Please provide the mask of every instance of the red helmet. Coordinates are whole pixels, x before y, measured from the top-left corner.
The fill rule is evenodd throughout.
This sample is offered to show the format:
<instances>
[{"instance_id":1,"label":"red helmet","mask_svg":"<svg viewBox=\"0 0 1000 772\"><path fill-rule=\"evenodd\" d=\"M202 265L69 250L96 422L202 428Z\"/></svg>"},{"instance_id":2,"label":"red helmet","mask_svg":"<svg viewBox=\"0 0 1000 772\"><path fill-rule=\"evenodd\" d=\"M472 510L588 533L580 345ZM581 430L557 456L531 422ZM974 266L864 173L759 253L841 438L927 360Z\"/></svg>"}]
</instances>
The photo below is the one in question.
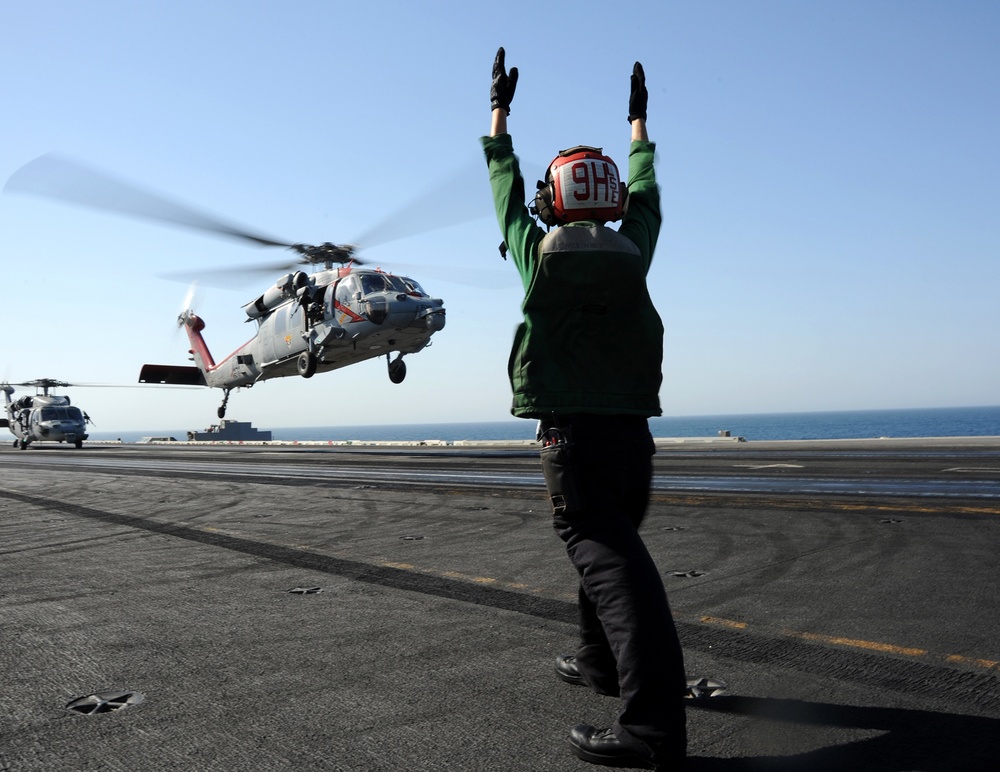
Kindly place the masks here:
<instances>
[{"instance_id":1,"label":"red helmet","mask_svg":"<svg viewBox=\"0 0 1000 772\"><path fill-rule=\"evenodd\" d=\"M534 205L534 210L545 225L554 225L583 220L616 221L623 216L627 194L627 187L621 180L618 168L614 161L602 153L602 149L588 146L577 146L560 152L550 164L544 182L539 182Z\"/></svg>"}]
</instances>

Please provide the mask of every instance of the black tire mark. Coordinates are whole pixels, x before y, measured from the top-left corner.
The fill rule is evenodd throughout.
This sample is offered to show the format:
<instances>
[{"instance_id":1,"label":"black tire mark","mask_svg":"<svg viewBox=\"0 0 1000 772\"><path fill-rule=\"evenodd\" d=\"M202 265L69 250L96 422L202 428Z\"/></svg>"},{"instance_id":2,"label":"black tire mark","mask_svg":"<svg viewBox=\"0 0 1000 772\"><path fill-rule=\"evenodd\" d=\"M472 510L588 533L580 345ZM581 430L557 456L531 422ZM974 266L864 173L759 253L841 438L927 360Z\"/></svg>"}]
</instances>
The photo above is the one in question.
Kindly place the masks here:
<instances>
[{"instance_id":1,"label":"black tire mark","mask_svg":"<svg viewBox=\"0 0 1000 772\"><path fill-rule=\"evenodd\" d=\"M684 648L745 663L778 666L859 684L871 689L887 689L959 706L965 711L975 708L1000 714L1000 683L995 675L951 669L936 664L814 644L791 638L779 638L678 620L677 626ZM1 498L81 518L133 528L271 560L303 569L312 570L384 587L449 599L573 625L577 622L576 604L392 567L379 566L170 523L165 523L0 489Z\"/></svg>"}]
</instances>

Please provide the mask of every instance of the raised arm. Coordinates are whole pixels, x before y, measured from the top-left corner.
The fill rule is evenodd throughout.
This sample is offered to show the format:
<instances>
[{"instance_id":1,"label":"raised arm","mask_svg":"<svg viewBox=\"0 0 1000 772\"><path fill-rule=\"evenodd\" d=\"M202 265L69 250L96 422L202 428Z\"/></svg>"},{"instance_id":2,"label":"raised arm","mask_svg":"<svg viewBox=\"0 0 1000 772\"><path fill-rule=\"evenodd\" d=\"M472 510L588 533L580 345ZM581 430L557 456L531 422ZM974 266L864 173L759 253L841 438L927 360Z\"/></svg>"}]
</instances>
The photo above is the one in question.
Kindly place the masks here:
<instances>
[{"instance_id":1,"label":"raised arm","mask_svg":"<svg viewBox=\"0 0 1000 772\"><path fill-rule=\"evenodd\" d=\"M618 232L633 240L647 260L652 260L662 222L659 188L656 182L654 166L655 144L649 141L646 129L646 112L648 97L642 65L636 61L631 78L628 119L631 129L631 144L629 158L628 193L628 208Z\"/></svg>"}]
</instances>

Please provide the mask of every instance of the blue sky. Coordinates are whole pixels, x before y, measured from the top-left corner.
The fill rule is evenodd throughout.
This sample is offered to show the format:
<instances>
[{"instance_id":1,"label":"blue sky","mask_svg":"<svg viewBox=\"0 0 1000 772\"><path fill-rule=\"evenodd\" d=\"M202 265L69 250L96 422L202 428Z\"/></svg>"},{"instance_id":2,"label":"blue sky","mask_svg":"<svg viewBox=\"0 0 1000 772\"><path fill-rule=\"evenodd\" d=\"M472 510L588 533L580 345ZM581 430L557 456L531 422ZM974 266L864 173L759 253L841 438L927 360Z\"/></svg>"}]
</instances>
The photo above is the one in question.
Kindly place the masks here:
<instances>
[{"instance_id":1,"label":"blue sky","mask_svg":"<svg viewBox=\"0 0 1000 772\"><path fill-rule=\"evenodd\" d=\"M488 130L490 67L499 44L521 75L508 126L531 183L559 148L596 144L624 164L628 146L627 97L632 62L642 60L647 74L650 136L656 141L665 220L649 284L666 328L662 405L666 416L1000 404L1000 47L1000 5L993 2L728 1L638 3L621 14L598 2L423 3L235 2L38 2L0 7L0 180L41 154L58 152L228 219L289 241L378 241L388 219L415 233L367 249L367 259L411 274L447 304L448 324L426 351L408 358L408 379L394 386L379 359L313 378L270 381L232 395L229 417L267 427L502 420L510 416L506 363L521 296L512 265L503 262L478 138ZM161 275L271 261L281 254L191 232L7 192L0 197L0 258L4 267L0 379L56 378L85 383L133 384L144 362L186 364L187 341L173 325L187 286ZM87 389L74 393L102 431L201 428L214 420L218 390ZM208 321L205 336L218 360L251 336L240 307L271 283L257 276L226 288L201 286L196 309Z\"/></svg>"}]
</instances>

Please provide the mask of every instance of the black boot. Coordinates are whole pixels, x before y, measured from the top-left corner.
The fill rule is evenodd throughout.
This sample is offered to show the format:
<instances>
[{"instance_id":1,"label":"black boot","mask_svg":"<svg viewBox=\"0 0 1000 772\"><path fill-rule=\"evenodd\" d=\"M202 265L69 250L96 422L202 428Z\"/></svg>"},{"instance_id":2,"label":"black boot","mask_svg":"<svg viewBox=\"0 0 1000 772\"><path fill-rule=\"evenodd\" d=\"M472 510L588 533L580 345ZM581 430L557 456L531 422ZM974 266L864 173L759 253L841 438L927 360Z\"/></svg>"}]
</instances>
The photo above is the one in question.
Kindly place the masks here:
<instances>
[{"instance_id":1,"label":"black boot","mask_svg":"<svg viewBox=\"0 0 1000 772\"><path fill-rule=\"evenodd\" d=\"M579 758L588 762L605 766L658 769L651 757L643 755L631 748L627 747L616 737L611 729L598 729L588 724L578 724L571 730L570 741L573 753Z\"/></svg>"}]
</instances>

